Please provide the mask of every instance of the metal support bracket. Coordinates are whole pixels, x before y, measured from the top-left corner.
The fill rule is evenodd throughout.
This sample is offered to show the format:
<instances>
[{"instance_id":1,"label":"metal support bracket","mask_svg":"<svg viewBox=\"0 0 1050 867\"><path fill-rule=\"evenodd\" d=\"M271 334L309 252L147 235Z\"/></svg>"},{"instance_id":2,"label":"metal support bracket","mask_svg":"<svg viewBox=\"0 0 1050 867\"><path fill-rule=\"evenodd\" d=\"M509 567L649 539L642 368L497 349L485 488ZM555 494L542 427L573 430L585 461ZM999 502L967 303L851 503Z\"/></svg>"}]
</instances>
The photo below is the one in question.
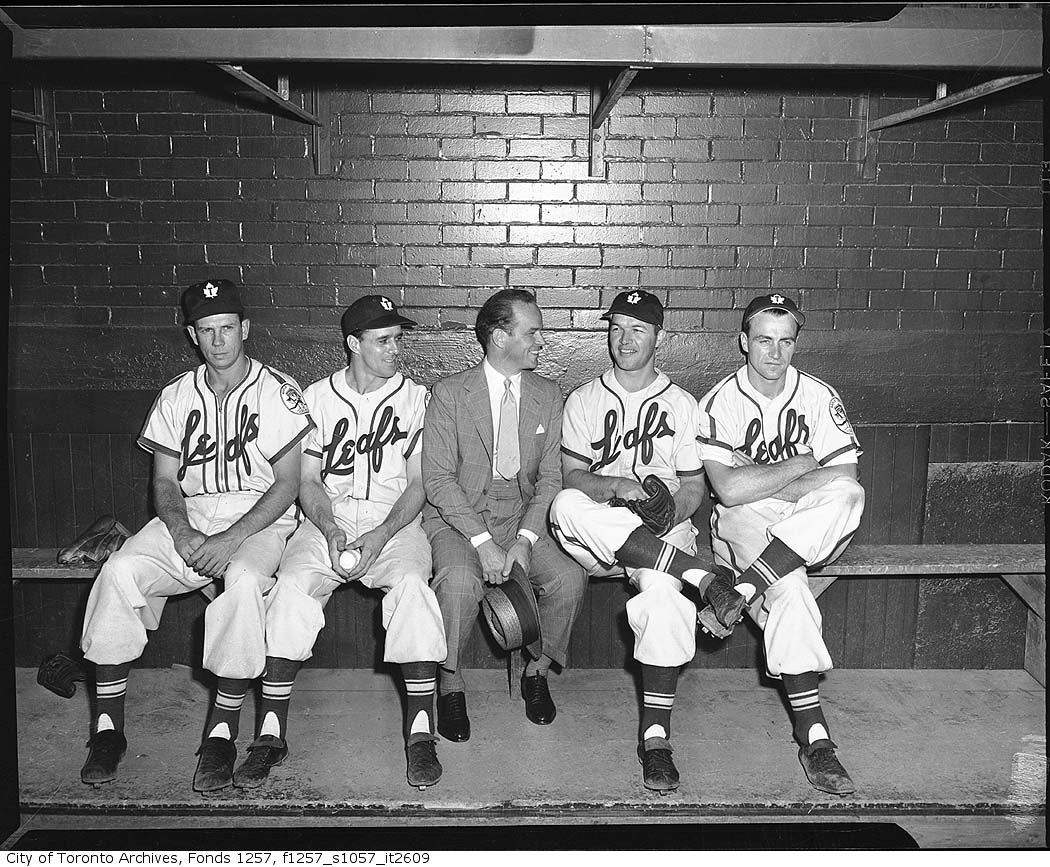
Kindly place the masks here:
<instances>
[{"instance_id":1,"label":"metal support bracket","mask_svg":"<svg viewBox=\"0 0 1050 867\"><path fill-rule=\"evenodd\" d=\"M594 84L591 88L590 111L590 123L589 176L594 177L605 177L604 163L605 143L607 132L605 123L616 104L633 80L639 71L652 67L639 65L622 68L611 81L603 94L601 86Z\"/></svg>"},{"instance_id":2,"label":"metal support bracket","mask_svg":"<svg viewBox=\"0 0 1050 867\"><path fill-rule=\"evenodd\" d=\"M878 131L934 114L957 105L983 98L997 92L1041 78L1041 74L1026 74L1000 78L948 95L946 82L938 82L936 88L936 98L920 106L873 120L878 111L878 97L868 94L863 101L865 124L865 145L862 174L865 179L874 179L877 159Z\"/></svg>"},{"instance_id":3,"label":"metal support bracket","mask_svg":"<svg viewBox=\"0 0 1050 867\"><path fill-rule=\"evenodd\" d=\"M42 173L54 175L58 173L57 137L54 95L51 90L36 86L33 90L34 102L34 112L30 113L15 109L11 109L11 119L34 124L34 144Z\"/></svg>"},{"instance_id":4,"label":"metal support bracket","mask_svg":"<svg viewBox=\"0 0 1050 867\"><path fill-rule=\"evenodd\" d=\"M298 119L316 126L321 124L317 117L294 103L289 97L288 77L280 76L278 83L278 90L275 90L245 71L240 66L218 63L217 67L279 106L295 115Z\"/></svg>"},{"instance_id":5,"label":"metal support bracket","mask_svg":"<svg viewBox=\"0 0 1050 867\"><path fill-rule=\"evenodd\" d=\"M332 171L330 121L331 117L330 98L328 91L322 89L315 83L312 89L312 107L321 122L312 128L312 144L315 173L320 176L330 175Z\"/></svg>"}]
</instances>

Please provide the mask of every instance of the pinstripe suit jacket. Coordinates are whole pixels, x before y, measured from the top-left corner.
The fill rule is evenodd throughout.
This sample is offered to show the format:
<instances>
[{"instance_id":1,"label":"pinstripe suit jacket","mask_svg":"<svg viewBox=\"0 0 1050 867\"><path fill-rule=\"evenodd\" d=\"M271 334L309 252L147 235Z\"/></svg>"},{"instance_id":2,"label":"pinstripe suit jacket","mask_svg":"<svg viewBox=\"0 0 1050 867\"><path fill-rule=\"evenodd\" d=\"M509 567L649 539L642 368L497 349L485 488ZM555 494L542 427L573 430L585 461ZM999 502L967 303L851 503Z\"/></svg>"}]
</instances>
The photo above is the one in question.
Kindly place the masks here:
<instances>
[{"instance_id":1,"label":"pinstripe suit jacket","mask_svg":"<svg viewBox=\"0 0 1050 867\"><path fill-rule=\"evenodd\" d=\"M427 497L424 520L428 533L436 532L438 522L444 522L468 539L488 530L479 513L485 503L485 493L492 480L493 426L486 379L481 364L435 383L425 416L422 455L422 478ZM563 397L557 384L528 370L522 372L519 405L519 442L521 467L516 479L526 508L519 528L529 529L541 539L546 538L549 506L562 485L560 451Z\"/></svg>"}]
</instances>

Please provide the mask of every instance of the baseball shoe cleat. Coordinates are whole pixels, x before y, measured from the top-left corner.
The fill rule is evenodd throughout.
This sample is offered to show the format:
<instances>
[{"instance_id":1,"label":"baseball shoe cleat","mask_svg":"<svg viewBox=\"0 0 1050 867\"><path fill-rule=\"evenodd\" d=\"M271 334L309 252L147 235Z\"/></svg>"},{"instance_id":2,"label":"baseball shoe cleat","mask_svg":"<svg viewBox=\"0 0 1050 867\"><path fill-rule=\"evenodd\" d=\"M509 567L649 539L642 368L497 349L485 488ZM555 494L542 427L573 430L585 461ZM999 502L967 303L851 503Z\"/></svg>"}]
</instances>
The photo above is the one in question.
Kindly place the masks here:
<instances>
[{"instance_id":1,"label":"baseball shoe cleat","mask_svg":"<svg viewBox=\"0 0 1050 867\"><path fill-rule=\"evenodd\" d=\"M271 735L260 735L247 749L248 756L233 772L233 785L238 788L254 788L260 786L267 778L271 768L280 764L289 753L287 742L282 738Z\"/></svg>"},{"instance_id":2,"label":"baseball shoe cleat","mask_svg":"<svg viewBox=\"0 0 1050 867\"><path fill-rule=\"evenodd\" d=\"M437 738L429 737L406 745L407 769L407 778L410 785L421 790L436 784L440 780L443 769L437 758L435 743Z\"/></svg>"},{"instance_id":3,"label":"baseball shoe cleat","mask_svg":"<svg viewBox=\"0 0 1050 867\"><path fill-rule=\"evenodd\" d=\"M227 787L232 783L234 765L236 758L236 745L229 739L217 737L209 737L201 745L198 751L200 758L193 780L193 790L202 793L214 791Z\"/></svg>"},{"instance_id":4,"label":"baseball shoe cleat","mask_svg":"<svg viewBox=\"0 0 1050 867\"><path fill-rule=\"evenodd\" d=\"M698 624L702 632L711 636L717 639L724 639L729 637L733 632L733 627L724 627L718 620L714 610L710 605L699 611L697 616Z\"/></svg>"},{"instance_id":5,"label":"baseball shoe cleat","mask_svg":"<svg viewBox=\"0 0 1050 867\"><path fill-rule=\"evenodd\" d=\"M806 747L801 747L799 751L799 759L809 781L817 789L831 794L846 795L855 792L855 785L835 754L835 745L831 740L821 739Z\"/></svg>"},{"instance_id":6,"label":"baseball shoe cleat","mask_svg":"<svg viewBox=\"0 0 1050 867\"><path fill-rule=\"evenodd\" d=\"M714 577L704 592L704 598L709 604L700 614L698 618L703 629L718 638L728 637L737 623L742 620L748 601L735 587L736 579L731 570L723 566L715 566L713 570Z\"/></svg>"},{"instance_id":7,"label":"baseball shoe cleat","mask_svg":"<svg viewBox=\"0 0 1050 867\"><path fill-rule=\"evenodd\" d=\"M103 730L93 735L87 744L90 751L87 759L81 771L82 782L91 785L97 785L114 780L117 775L117 768L127 749L127 742L123 733L113 730Z\"/></svg>"},{"instance_id":8,"label":"baseball shoe cleat","mask_svg":"<svg viewBox=\"0 0 1050 867\"><path fill-rule=\"evenodd\" d=\"M647 739L638 745L638 758L643 767L643 785L648 789L663 795L678 788L680 779L672 758L672 750L669 740L657 737Z\"/></svg>"}]
</instances>

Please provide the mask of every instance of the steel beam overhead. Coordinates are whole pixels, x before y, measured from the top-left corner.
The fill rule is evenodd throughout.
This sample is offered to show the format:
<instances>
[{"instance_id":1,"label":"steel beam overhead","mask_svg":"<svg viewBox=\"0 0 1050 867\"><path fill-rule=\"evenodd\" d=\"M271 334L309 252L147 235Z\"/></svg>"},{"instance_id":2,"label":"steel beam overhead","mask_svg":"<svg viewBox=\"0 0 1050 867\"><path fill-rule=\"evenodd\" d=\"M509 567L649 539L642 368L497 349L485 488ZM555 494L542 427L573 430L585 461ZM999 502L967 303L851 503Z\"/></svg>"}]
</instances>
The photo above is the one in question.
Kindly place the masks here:
<instances>
[{"instance_id":1,"label":"steel beam overhead","mask_svg":"<svg viewBox=\"0 0 1050 867\"><path fill-rule=\"evenodd\" d=\"M219 63L217 67L248 86L269 100L287 110L303 121L316 125L320 125L321 121L311 113L304 110L289 99L246 72L240 67L235 65ZM287 90L287 79L282 83Z\"/></svg>"},{"instance_id":2,"label":"steel beam overhead","mask_svg":"<svg viewBox=\"0 0 1050 867\"><path fill-rule=\"evenodd\" d=\"M917 107L886 116L868 124L868 133L894 126L938 112L959 104L975 100L1000 91L1041 78L1040 74L1005 77L987 82L926 103Z\"/></svg>"},{"instance_id":3,"label":"steel beam overhead","mask_svg":"<svg viewBox=\"0 0 1050 867\"><path fill-rule=\"evenodd\" d=\"M99 60L120 61L204 61L216 63L310 62L505 64L739 68L828 68L874 70L986 70L1033 73L1042 69L1042 11L1037 8L962 8L926 6L906 8L889 21L828 24L757 24L434 27L81 28L30 28L13 32L13 59L17 61Z\"/></svg>"}]
</instances>

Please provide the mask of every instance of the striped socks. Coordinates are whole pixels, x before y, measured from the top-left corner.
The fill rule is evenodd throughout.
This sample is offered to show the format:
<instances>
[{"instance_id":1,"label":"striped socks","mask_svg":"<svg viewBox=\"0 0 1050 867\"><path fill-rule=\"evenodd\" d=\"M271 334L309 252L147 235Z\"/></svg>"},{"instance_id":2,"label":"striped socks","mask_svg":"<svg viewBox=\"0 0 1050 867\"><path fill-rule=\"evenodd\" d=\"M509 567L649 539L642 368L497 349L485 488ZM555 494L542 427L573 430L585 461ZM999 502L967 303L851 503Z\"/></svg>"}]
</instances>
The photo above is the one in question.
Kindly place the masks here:
<instances>
[{"instance_id":1,"label":"striped socks","mask_svg":"<svg viewBox=\"0 0 1050 867\"><path fill-rule=\"evenodd\" d=\"M675 697L680 667L663 667L641 664L641 674L643 697L643 704L640 725L642 742L651 737L670 738L670 719Z\"/></svg>"},{"instance_id":2,"label":"striped socks","mask_svg":"<svg viewBox=\"0 0 1050 867\"><path fill-rule=\"evenodd\" d=\"M291 694L295 678L301 665L299 661L274 657L266 657L266 670L263 675L260 714L262 719L259 734L285 738Z\"/></svg>"},{"instance_id":3,"label":"striped socks","mask_svg":"<svg viewBox=\"0 0 1050 867\"><path fill-rule=\"evenodd\" d=\"M633 568L647 568L666 573L695 586L703 593L713 577L710 565L674 546L664 542L642 525L634 530L615 553L616 559L620 564ZM697 570L704 575L697 586L697 581L682 577L686 571Z\"/></svg>"},{"instance_id":4,"label":"striped socks","mask_svg":"<svg viewBox=\"0 0 1050 867\"><path fill-rule=\"evenodd\" d=\"M250 683L249 679L239 679L218 677L215 699L205 727L206 737L218 737L230 740L236 740L238 734L240 713Z\"/></svg>"},{"instance_id":5,"label":"striped socks","mask_svg":"<svg viewBox=\"0 0 1050 867\"><path fill-rule=\"evenodd\" d=\"M400 666L406 689L406 700L404 734L406 743L432 738L434 733L434 715L433 711L437 680L437 662L417 662L415 663L404 663Z\"/></svg>"},{"instance_id":6,"label":"striped socks","mask_svg":"<svg viewBox=\"0 0 1050 867\"><path fill-rule=\"evenodd\" d=\"M758 557L736 580L736 585L747 584L756 589L751 595L741 591L751 604L769 589L775 582L796 569L805 565L805 560L778 538L773 536L769 544Z\"/></svg>"},{"instance_id":7,"label":"striped socks","mask_svg":"<svg viewBox=\"0 0 1050 867\"><path fill-rule=\"evenodd\" d=\"M781 677L791 711L795 738L803 746L809 746L815 741L829 739L827 724L821 706L818 685L819 675L815 672L807 672L797 675L782 674Z\"/></svg>"},{"instance_id":8,"label":"striped socks","mask_svg":"<svg viewBox=\"0 0 1050 867\"><path fill-rule=\"evenodd\" d=\"M100 731L110 729L122 732L124 728L125 699L131 662L117 665L96 665L96 724L95 731Z\"/></svg>"}]
</instances>

